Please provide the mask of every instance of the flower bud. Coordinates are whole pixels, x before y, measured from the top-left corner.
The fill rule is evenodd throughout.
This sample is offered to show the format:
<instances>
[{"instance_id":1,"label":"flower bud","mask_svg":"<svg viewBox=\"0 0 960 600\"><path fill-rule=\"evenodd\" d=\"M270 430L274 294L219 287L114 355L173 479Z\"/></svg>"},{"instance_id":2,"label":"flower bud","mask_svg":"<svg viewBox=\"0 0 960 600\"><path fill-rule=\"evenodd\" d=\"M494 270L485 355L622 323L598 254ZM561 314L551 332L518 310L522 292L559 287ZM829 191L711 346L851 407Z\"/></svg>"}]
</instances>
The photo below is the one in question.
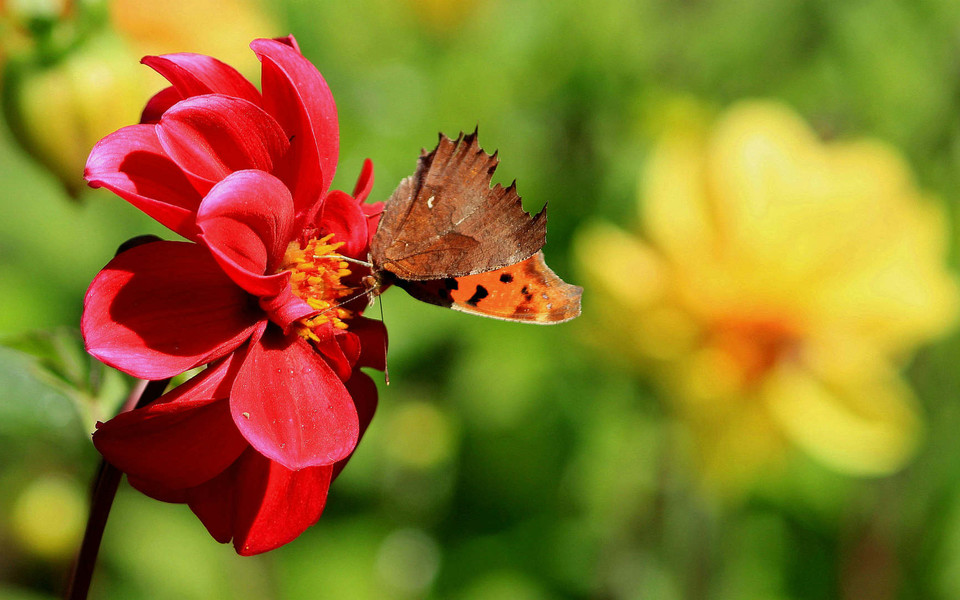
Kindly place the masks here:
<instances>
[{"instance_id":1,"label":"flower bud","mask_svg":"<svg viewBox=\"0 0 960 600\"><path fill-rule=\"evenodd\" d=\"M54 174L75 198L84 187L83 166L92 145L107 133L138 119L144 100L150 94L150 81L146 72L137 63L136 56L119 37L106 29L92 34L70 50L54 57L40 51L13 57L4 68L3 87L3 112L14 137L25 150Z\"/></svg>"},{"instance_id":2,"label":"flower bud","mask_svg":"<svg viewBox=\"0 0 960 600\"><path fill-rule=\"evenodd\" d=\"M274 23L250 1L230 2L223 0L172 0L163 3L163 9L131 0L116 0L108 4L102 0L17 0L5 6L0 0L0 64L3 68L0 89L3 111L16 142L61 181L69 194L75 198L84 187L83 168L91 147L108 133L138 120L147 99L164 85L162 79L138 62L143 55L185 51L211 54L233 61L236 57L242 72L255 71L259 64L242 41L263 33L280 35ZM207 24L228 10L231 14L231 25L211 29Z\"/></svg>"}]
</instances>

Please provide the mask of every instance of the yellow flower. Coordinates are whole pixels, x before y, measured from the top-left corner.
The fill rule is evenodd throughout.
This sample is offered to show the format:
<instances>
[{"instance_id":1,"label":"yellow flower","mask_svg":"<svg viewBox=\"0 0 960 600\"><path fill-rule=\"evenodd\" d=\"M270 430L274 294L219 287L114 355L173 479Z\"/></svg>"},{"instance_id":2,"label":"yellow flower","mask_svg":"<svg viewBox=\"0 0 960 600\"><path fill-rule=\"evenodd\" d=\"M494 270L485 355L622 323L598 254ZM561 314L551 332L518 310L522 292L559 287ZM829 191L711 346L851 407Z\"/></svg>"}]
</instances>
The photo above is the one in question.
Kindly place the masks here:
<instances>
[{"instance_id":1,"label":"yellow flower","mask_svg":"<svg viewBox=\"0 0 960 600\"><path fill-rule=\"evenodd\" d=\"M912 393L897 372L918 345L950 329L959 308L957 280L945 267L947 220L937 204L919 191L903 158L893 148L873 140L823 143L795 113L778 103L753 101L734 106L711 126L698 118L671 125L656 144L642 177L641 238L605 223L587 227L577 239L577 259L592 284L608 344L630 361L639 360L661 377L679 415L690 428L707 479L722 484L746 480L792 447L800 448L832 468L849 474L881 475L902 467L917 445L922 423Z\"/></svg>"},{"instance_id":2,"label":"yellow flower","mask_svg":"<svg viewBox=\"0 0 960 600\"><path fill-rule=\"evenodd\" d=\"M7 7L0 1L0 65L4 74L0 96L6 121L19 145L59 179L73 198L86 188L82 172L91 147L108 133L137 120L148 98L167 84L162 77L136 62L144 55L177 52L195 52L213 55L250 75L258 71L259 64L247 46L251 39L283 34L256 0L160 0L150 3L139 0L114 0L105 6L90 2L26 2ZM42 18L47 26L33 33L27 25Z\"/></svg>"}]
</instances>

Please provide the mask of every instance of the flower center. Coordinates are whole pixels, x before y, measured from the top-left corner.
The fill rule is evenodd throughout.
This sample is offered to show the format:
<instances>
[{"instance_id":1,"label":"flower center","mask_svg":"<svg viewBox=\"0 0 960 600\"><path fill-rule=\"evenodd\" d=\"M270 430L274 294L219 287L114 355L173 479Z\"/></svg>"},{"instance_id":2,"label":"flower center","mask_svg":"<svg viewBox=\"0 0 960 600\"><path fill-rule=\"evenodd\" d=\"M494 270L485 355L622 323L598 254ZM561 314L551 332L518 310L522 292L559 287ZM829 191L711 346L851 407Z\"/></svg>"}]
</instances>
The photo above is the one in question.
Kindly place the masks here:
<instances>
[{"instance_id":1,"label":"flower center","mask_svg":"<svg viewBox=\"0 0 960 600\"><path fill-rule=\"evenodd\" d=\"M712 332L711 341L715 347L729 356L739 369L742 384L749 386L757 383L781 360L788 357L796 351L799 340L796 332L784 322L777 320L730 319L716 324Z\"/></svg>"},{"instance_id":2,"label":"flower center","mask_svg":"<svg viewBox=\"0 0 960 600\"><path fill-rule=\"evenodd\" d=\"M354 315L351 311L339 306L340 299L355 294L356 288L344 283L343 279L351 274L348 263L336 252L344 243L332 241L333 233L321 238L310 239L303 248L295 241L290 243L277 272L288 271L292 273L290 281L292 293L305 301L313 308L322 312L311 317L300 319L298 333L306 339L320 342L319 329L329 324L338 329L347 329L348 325L345 321Z\"/></svg>"}]
</instances>

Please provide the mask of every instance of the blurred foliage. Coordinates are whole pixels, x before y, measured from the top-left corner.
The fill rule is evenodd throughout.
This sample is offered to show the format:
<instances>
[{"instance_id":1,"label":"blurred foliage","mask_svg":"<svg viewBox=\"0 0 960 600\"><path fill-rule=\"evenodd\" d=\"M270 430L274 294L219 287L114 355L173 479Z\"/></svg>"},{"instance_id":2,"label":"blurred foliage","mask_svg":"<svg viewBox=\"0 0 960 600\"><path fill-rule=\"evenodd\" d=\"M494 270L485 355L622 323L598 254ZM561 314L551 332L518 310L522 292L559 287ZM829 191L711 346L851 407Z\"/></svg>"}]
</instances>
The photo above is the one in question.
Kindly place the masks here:
<instances>
[{"instance_id":1,"label":"blurred foliage","mask_svg":"<svg viewBox=\"0 0 960 600\"><path fill-rule=\"evenodd\" d=\"M547 329L480 319L418 303L395 291L381 299L391 338L389 387L381 385L380 409L349 467L333 487L324 518L295 542L262 557L240 558L213 541L186 508L153 502L124 487L112 514L92 594L96 598L232 598L679 599L960 598L960 400L960 340L954 337L921 351L906 371L927 422L927 436L907 469L883 479L842 477L800 454L735 501L717 499L701 488L694 466L694 441L610 339L604 353L595 346L598 299L587 288L582 319ZM574 232L589 219L634 223L638 177L656 138L671 123L670 100L687 93L718 109L746 97L775 97L794 107L822 138L878 137L902 150L923 188L935 192L951 216L960 194L960 7L954 0L736 0L614 0L589 6L569 1L526 0L309 2L288 0L272 4L272 19L297 36L303 52L323 71L339 104L342 146L337 186L349 190L364 158L373 158L377 176L372 198L383 199L414 169L418 150L434 145L437 132L479 129L483 147L501 152L497 181L517 181L529 209L550 202L549 263L564 278L579 284L568 251ZM51 598L63 587L80 508L98 459L88 441L93 422L114 410L124 395L124 380L80 358L75 331L86 286L123 240L144 233L172 236L112 194L87 190L72 204L57 179L23 151L5 126L0 136L0 295L2 299L0 365L0 599ZM219 14L208 17L198 36L227 28ZM114 75L141 68L109 56ZM79 190L82 172L61 172ZM4 43L15 36L5 21L0 26ZM50 147L68 142L51 132ZM598 264L616 258L595 253ZM262 35L279 33L268 23Z\"/></svg>"}]
</instances>

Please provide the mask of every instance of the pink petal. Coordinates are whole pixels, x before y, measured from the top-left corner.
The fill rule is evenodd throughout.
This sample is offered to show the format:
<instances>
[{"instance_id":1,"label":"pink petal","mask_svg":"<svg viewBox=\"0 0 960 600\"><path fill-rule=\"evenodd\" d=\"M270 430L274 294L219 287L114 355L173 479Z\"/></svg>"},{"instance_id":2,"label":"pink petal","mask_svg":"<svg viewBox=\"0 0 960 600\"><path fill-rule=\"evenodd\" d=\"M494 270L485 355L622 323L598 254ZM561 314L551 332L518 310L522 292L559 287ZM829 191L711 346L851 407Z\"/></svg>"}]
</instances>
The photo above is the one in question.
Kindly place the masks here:
<instances>
[{"instance_id":1,"label":"pink petal","mask_svg":"<svg viewBox=\"0 0 960 600\"><path fill-rule=\"evenodd\" d=\"M358 434L358 417L348 392L334 371L310 344L297 335L283 336L278 328L269 328L259 343L254 343L236 379L231 395L231 410L235 423L249 443L263 455L291 469L328 465L348 455L354 448Z\"/></svg>"},{"instance_id":2,"label":"pink petal","mask_svg":"<svg viewBox=\"0 0 960 600\"><path fill-rule=\"evenodd\" d=\"M288 286L290 272L272 273L281 261L293 234L293 204L289 192L282 182L268 173L255 170L245 170L232 173L212 188L200 205L197 216L197 225L201 231L202 239L224 271L235 283L250 293L259 296L275 296Z\"/></svg>"},{"instance_id":3,"label":"pink petal","mask_svg":"<svg viewBox=\"0 0 960 600\"><path fill-rule=\"evenodd\" d=\"M338 251L341 255L357 258L366 259L369 245L368 241L367 220L354 198L339 190L335 190L330 192L319 206L318 214L312 219L322 236L333 233L334 237L332 241L345 243Z\"/></svg>"},{"instance_id":4,"label":"pink petal","mask_svg":"<svg viewBox=\"0 0 960 600\"><path fill-rule=\"evenodd\" d=\"M228 398L231 383L242 360L232 356L197 375L148 406L124 413L99 426L93 437L94 445L109 462L127 474L156 486L172 489L183 489L196 486L213 478L230 466L249 445L236 428L230 414Z\"/></svg>"},{"instance_id":5,"label":"pink petal","mask_svg":"<svg viewBox=\"0 0 960 600\"><path fill-rule=\"evenodd\" d=\"M175 53L158 56L147 56L142 59L142 63L152 68L169 81L184 98L206 94L217 93L244 99L258 105L261 105L261 96L255 87L235 69L212 57L191 53Z\"/></svg>"},{"instance_id":6,"label":"pink petal","mask_svg":"<svg viewBox=\"0 0 960 600\"><path fill-rule=\"evenodd\" d=\"M251 450L244 454L235 466L235 508L233 526L233 543L238 554L248 556L272 550L293 540L320 518L325 505L333 468L329 466L312 467L294 471L264 457Z\"/></svg>"},{"instance_id":7,"label":"pink petal","mask_svg":"<svg viewBox=\"0 0 960 600\"><path fill-rule=\"evenodd\" d=\"M180 94L173 86L168 86L155 94L147 103L141 115L140 124L157 124L165 111L184 98Z\"/></svg>"},{"instance_id":8,"label":"pink petal","mask_svg":"<svg viewBox=\"0 0 960 600\"><path fill-rule=\"evenodd\" d=\"M247 169L257 169L268 172L272 171L276 162L289 150L289 142L285 133L276 121L259 107L245 100L228 96L213 94L189 98L178 103L165 112L157 128L157 135L167 155L186 172L211 183L219 181L232 172Z\"/></svg>"},{"instance_id":9,"label":"pink petal","mask_svg":"<svg viewBox=\"0 0 960 600\"><path fill-rule=\"evenodd\" d=\"M363 203L368 197L372 189L374 181L373 170L373 162L369 159L365 159L362 169L357 181L352 195L358 203Z\"/></svg>"},{"instance_id":10,"label":"pink petal","mask_svg":"<svg viewBox=\"0 0 960 600\"><path fill-rule=\"evenodd\" d=\"M317 69L295 49L281 42L259 38L250 44L262 63L263 106L281 125L291 140L291 149L283 163L274 172L291 187L298 216L305 214L325 193L334 177L339 151L339 133L335 103L329 87Z\"/></svg>"},{"instance_id":11,"label":"pink petal","mask_svg":"<svg viewBox=\"0 0 960 600\"><path fill-rule=\"evenodd\" d=\"M118 255L96 276L86 294L82 319L82 332L88 352L107 364L134 376L146 379L164 379L224 356L236 348L251 335L262 314L250 305L249 296L226 276L204 247L192 243L160 241L137 246Z\"/></svg>"},{"instance_id":12,"label":"pink petal","mask_svg":"<svg viewBox=\"0 0 960 600\"><path fill-rule=\"evenodd\" d=\"M358 445L373 418L378 402L378 393L376 385L370 377L357 370L345 384L355 404L358 414L360 430ZM338 462L334 464L333 479L337 477L353 454Z\"/></svg>"},{"instance_id":13,"label":"pink petal","mask_svg":"<svg viewBox=\"0 0 960 600\"><path fill-rule=\"evenodd\" d=\"M104 187L114 192L162 224L186 238L194 239L197 232L194 220L196 209L202 197L178 166L166 155L152 125L133 125L121 129L100 140L94 147L87 160L84 176L92 187Z\"/></svg>"}]
</instances>

